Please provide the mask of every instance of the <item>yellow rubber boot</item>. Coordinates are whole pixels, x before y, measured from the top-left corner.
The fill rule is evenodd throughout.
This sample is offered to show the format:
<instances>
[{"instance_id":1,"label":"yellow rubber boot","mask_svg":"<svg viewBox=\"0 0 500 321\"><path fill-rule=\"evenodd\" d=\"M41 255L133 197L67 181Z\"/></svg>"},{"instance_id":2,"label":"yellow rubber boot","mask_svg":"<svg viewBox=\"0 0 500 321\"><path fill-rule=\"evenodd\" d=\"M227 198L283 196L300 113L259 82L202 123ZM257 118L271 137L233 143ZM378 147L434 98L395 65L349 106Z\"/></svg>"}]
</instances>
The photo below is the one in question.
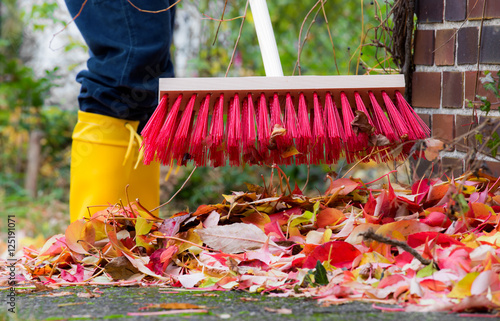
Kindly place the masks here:
<instances>
[{"instance_id":1,"label":"yellow rubber boot","mask_svg":"<svg viewBox=\"0 0 500 321\"><path fill-rule=\"evenodd\" d=\"M137 169L133 169L138 160L139 144L135 138L138 122L124 120L97 114L79 111L77 123L74 130L71 157L70 200L70 215L71 221L86 217L120 201L127 204L127 195L131 202L138 198L144 207L151 209L159 205L159 163L152 166L145 166L140 162ZM129 185L127 194L125 189Z\"/></svg>"}]
</instances>

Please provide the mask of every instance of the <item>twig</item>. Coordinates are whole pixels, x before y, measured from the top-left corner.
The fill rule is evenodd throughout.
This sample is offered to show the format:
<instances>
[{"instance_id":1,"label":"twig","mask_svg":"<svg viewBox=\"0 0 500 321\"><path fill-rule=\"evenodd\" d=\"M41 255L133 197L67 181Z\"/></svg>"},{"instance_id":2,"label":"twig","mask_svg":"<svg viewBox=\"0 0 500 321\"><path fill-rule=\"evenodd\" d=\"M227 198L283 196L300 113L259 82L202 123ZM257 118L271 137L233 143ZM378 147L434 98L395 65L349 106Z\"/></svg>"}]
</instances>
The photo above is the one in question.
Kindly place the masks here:
<instances>
[{"instance_id":1,"label":"twig","mask_svg":"<svg viewBox=\"0 0 500 321\"><path fill-rule=\"evenodd\" d=\"M52 50L56 50L52 48L52 43L56 36L63 32L72 22L74 22L77 17L79 17L88 0L84 0L78 13L74 16L70 22L66 24L63 28L54 34L53 35L49 43L49 48ZM59 49L61 49L60 47Z\"/></svg>"},{"instance_id":2,"label":"twig","mask_svg":"<svg viewBox=\"0 0 500 321\"><path fill-rule=\"evenodd\" d=\"M309 27L303 42L301 42L303 29L306 22L309 17L314 10L322 0L318 0L314 6L308 12L303 20L299 33L299 46L297 56L297 60L294 67L292 74L293 75L294 75L297 68L298 68L299 72L299 76L301 74L300 59L301 54L303 49L303 47L307 38L308 31L309 31L312 24L314 23L315 19L319 12L319 9L318 11L314 17Z\"/></svg>"},{"instance_id":3,"label":"twig","mask_svg":"<svg viewBox=\"0 0 500 321\"><path fill-rule=\"evenodd\" d=\"M404 242L391 239L375 233L371 228L367 231L359 234L365 240L373 240L382 243L401 248L406 251L412 255L423 264L426 265L434 264L437 268L437 265L431 260L425 258L419 253L414 249Z\"/></svg>"},{"instance_id":4,"label":"twig","mask_svg":"<svg viewBox=\"0 0 500 321\"><path fill-rule=\"evenodd\" d=\"M187 178L177 192L166 202L151 210L151 212L152 212L170 203L175 197L184 187L190 179L193 174L197 168L197 166L195 166L188 177Z\"/></svg>"},{"instance_id":5,"label":"twig","mask_svg":"<svg viewBox=\"0 0 500 321\"><path fill-rule=\"evenodd\" d=\"M230 61L227 68L225 75L225 77L227 77L230 69L233 62L237 47L239 43L239 41L241 37L243 26L246 19L249 1L246 2L246 3L244 15L243 15L241 24L240 25L239 33L231 56Z\"/></svg>"},{"instance_id":6,"label":"twig","mask_svg":"<svg viewBox=\"0 0 500 321\"><path fill-rule=\"evenodd\" d=\"M340 73L337 62L336 55L335 46L333 42L333 38L330 30L327 16L325 11L324 4L325 0L322 0L321 3L322 10L329 37L332 46L333 54L333 58L336 69L338 74L340 75Z\"/></svg>"},{"instance_id":7,"label":"twig","mask_svg":"<svg viewBox=\"0 0 500 321\"><path fill-rule=\"evenodd\" d=\"M225 12L227 5L228 0L225 0L225 1L222 14L221 15L221 20L220 18L219 23L217 27L217 28L212 45L214 45L217 39L218 34L224 17Z\"/></svg>"}]
</instances>

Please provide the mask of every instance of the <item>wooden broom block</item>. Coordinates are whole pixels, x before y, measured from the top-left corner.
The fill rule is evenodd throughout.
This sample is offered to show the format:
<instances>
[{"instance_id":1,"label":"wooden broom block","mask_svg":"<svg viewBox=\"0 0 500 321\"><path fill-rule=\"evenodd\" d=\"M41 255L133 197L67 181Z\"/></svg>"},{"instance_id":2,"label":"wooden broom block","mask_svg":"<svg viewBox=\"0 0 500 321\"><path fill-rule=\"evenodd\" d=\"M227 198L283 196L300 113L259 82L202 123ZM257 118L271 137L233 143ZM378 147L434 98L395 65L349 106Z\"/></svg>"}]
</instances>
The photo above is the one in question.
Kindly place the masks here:
<instances>
[{"instance_id":1,"label":"wooden broom block","mask_svg":"<svg viewBox=\"0 0 500 321\"><path fill-rule=\"evenodd\" d=\"M205 78L161 78L159 82L159 98L168 93L170 107L179 94L183 94L183 107L192 94L197 94L197 107L206 94L212 94L211 100L214 101L220 94L224 94L225 100L229 100L236 93L242 97L250 93L255 100L262 92L268 97L276 93L282 97L288 93L296 97L302 92L308 99L315 92L322 98L329 91L336 100L340 96L340 92L345 92L348 97L352 99L355 91L365 98L370 90L378 97L382 91L386 91L390 97L394 97L395 90L404 93L405 88L404 75L353 75L331 76L295 76L273 77L235 77L219 78L215 77Z\"/></svg>"}]
</instances>

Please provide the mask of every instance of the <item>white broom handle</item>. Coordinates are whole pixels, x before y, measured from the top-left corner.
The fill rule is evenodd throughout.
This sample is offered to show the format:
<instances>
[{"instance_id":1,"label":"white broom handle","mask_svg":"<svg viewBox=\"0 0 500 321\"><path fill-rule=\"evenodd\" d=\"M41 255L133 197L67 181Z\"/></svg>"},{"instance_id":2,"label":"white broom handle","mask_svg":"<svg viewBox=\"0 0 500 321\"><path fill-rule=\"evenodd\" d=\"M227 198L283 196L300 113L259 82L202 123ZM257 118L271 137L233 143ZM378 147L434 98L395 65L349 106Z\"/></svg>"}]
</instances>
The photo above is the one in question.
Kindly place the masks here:
<instances>
[{"instance_id":1,"label":"white broom handle","mask_svg":"<svg viewBox=\"0 0 500 321\"><path fill-rule=\"evenodd\" d=\"M283 76L283 72L276 42L266 0L249 0L259 44L264 65L265 71L267 77L279 77Z\"/></svg>"}]
</instances>

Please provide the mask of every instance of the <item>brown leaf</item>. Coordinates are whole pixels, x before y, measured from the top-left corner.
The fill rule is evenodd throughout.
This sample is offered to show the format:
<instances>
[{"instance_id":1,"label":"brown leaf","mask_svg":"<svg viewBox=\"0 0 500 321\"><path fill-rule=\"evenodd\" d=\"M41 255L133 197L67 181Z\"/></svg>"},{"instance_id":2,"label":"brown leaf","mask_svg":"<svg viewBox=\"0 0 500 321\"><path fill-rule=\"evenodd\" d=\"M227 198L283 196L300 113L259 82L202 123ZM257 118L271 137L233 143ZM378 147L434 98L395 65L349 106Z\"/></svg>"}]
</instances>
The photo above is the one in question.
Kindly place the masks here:
<instances>
[{"instance_id":1,"label":"brown leaf","mask_svg":"<svg viewBox=\"0 0 500 321\"><path fill-rule=\"evenodd\" d=\"M374 146L383 146L390 145L391 143L387 137L383 135L379 134L377 135L370 135L369 138L369 143Z\"/></svg>"},{"instance_id":2,"label":"brown leaf","mask_svg":"<svg viewBox=\"0 0 500 321\"><path fill-rule=\"evenodd\" d=\"M440 151L444 150L447 146L441 141L436 139L430 138L424 140L424 144L423 144L425 149L424 152L425 157L428 161L432 161L436 159L439 155Z\"/></svg>"},{"instance_id":3,"label":"brown leaf","mask_svg":"<svg viewBox=\"0 0 500 321\"><path fill-rule=\"evenodd\" d=\"M40 282L35 282L35 288L33 292L53 291L54 289L54 288L47 286Z\"/></svg>"},{"instance_id":4,"label":"brown leaf","mask_svg":"<svg viewBox=\"0 0 500 321\"><path fill-rule=\"evenodd\" d=\"M355 117L351 123L353 131L357 135L361 132L369 135L375 132L376 129L369 123L367 115L362 111L358 110L355 111L356 116Z\"/></svg>"},{"instance_id":5,"label":"brown leaf","mask_svg":"<svg viewBox=\"0 0 500 321\"><path fill-rule=\"evenodd\" d=\"M130 278L133 274L139 273L139 270L133 266L131 262L124 256L120 256L111 260L105 267L105 272L109 274L113 279L118 280L126 280Z\"/></svg>"}]
</instances>

